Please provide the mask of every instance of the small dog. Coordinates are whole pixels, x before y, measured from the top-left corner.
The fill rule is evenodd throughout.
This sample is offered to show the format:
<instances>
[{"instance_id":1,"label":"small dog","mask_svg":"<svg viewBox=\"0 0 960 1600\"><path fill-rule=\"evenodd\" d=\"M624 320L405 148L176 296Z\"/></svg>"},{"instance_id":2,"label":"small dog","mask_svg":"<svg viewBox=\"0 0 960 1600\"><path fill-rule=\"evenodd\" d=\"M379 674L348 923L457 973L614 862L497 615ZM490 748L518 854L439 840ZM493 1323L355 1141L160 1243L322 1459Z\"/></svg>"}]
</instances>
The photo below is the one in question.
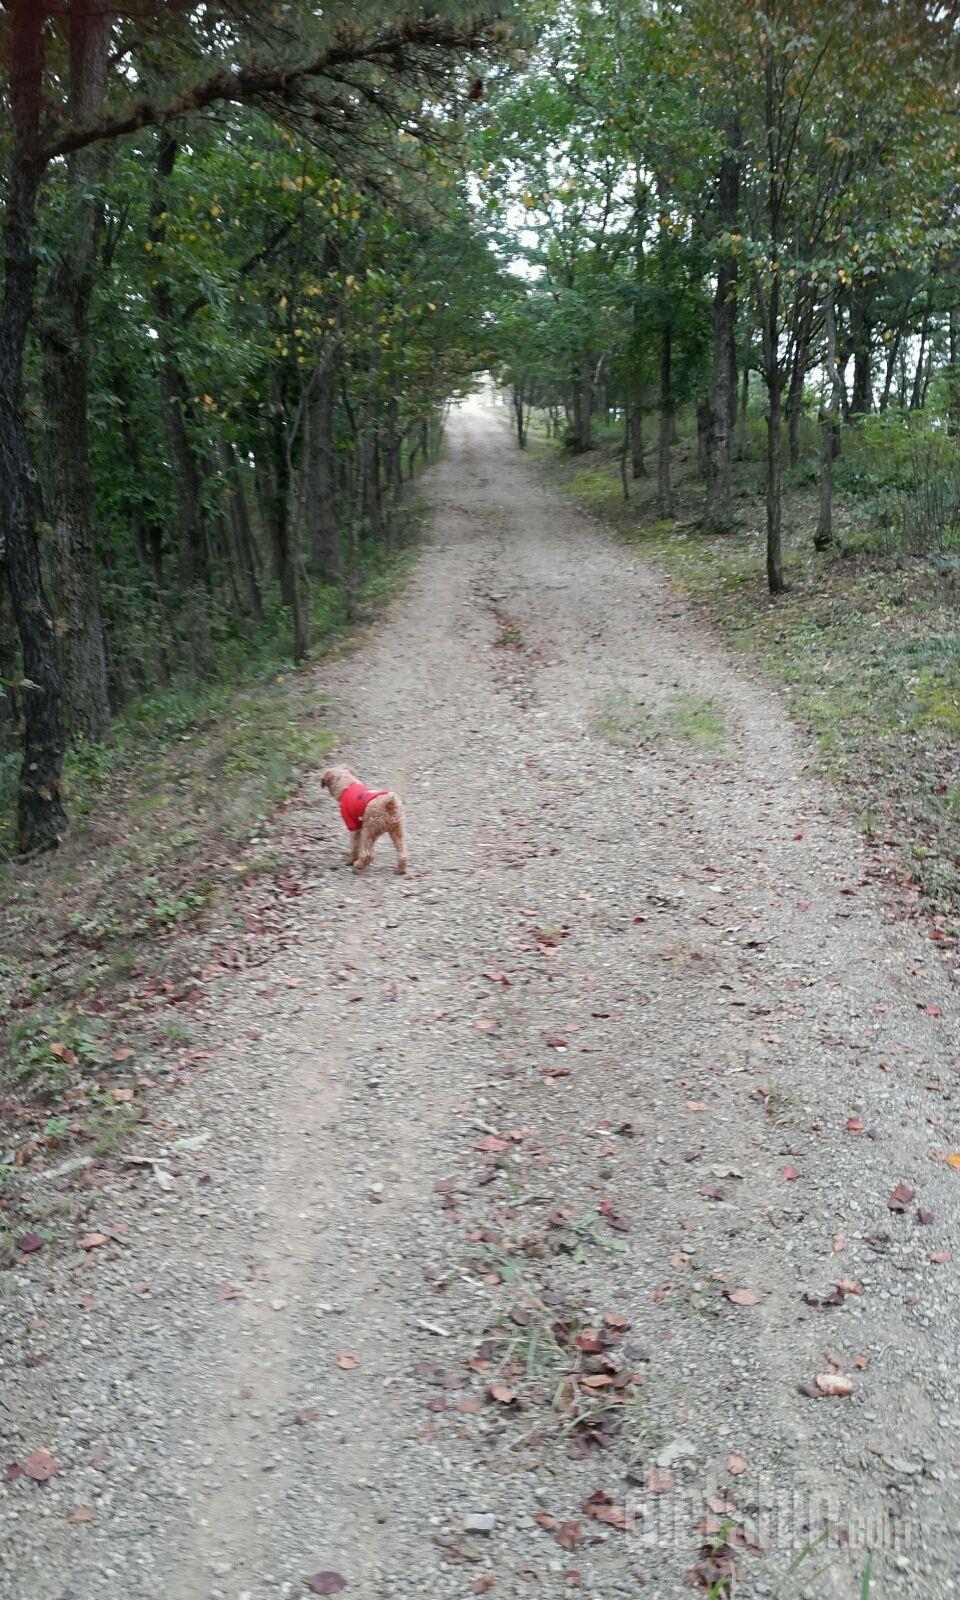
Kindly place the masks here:
<instances>
[{"instance_id":1,"label":"small dog","mask_svg":"<svg viewBox=\"0 0 960 1600\"><path fill-rule=\"evenodd\" d=\"M326 768L321 775L321 783L339 803L344 823L354 837L349 863L361 872L370 864L374 845L382 834L389 833L397 852L396 873L406 873L408 864L404 811L399 795L391 791L373 791L366 788L347 766Z\"/></svg>"}]
</instances>

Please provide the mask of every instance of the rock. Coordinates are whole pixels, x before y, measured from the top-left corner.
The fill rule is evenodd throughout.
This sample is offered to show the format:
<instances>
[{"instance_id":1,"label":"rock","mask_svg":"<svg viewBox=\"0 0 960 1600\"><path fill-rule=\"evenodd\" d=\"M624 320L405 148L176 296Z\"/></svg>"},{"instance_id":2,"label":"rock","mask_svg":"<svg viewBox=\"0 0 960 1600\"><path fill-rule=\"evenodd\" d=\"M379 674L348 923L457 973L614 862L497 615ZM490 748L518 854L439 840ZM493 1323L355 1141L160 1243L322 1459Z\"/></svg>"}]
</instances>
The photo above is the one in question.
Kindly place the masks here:
<instances>
[{"instance_id":1,"label":"rock","mask_svg":"<svg viewBox=\"0 0 960 1600\"><path fill-rule=\"evenodd\" d=\"M489 1535L493 1531L495 1524L495 1516L491 1513L476 1513L467 1515L464 1520L463 1529L465 1533Z\"/></svg>"}]
</instances>

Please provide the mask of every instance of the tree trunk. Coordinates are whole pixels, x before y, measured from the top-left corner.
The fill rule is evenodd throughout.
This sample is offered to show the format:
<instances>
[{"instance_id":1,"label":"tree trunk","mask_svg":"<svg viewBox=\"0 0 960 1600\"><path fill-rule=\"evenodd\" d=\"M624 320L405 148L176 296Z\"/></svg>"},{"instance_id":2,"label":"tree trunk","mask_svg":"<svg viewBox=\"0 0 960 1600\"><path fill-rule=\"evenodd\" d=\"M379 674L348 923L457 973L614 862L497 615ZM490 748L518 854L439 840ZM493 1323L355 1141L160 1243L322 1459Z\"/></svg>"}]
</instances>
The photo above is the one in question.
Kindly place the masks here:
<instances>
[{"instance_id":1,"label":"tree trunk","mask_svg":"<svg viewBox=\"0 0 960 1600\"><path fill-rule=\"evenodd\" d=\"M163 421L177 503L177 551L178 583L186 635L197 674L212 677L215 669L209 610L210 577L203 520L200 476L188 432L189 391L176 355L174 306L169 284L162 276L153 283L152 297L158 332L159 380ZM159 186L151 210L150 236L155 245L163 240L163 199L159 190L172 172L177 153L176 141L164 134L160 142L157 164Z\"/></svg>"},{"instance_id":2,"label":"tree trunk","mask_svg":"<svg viewBox=\"0 0 960 1600\"><path fill-rule=\"evenodd\" d=\"M720 259L714 302L712 411L704 524L709 532L729 531L733 520L732 478L732 437L736 406L736 344L738 263L735 256L725 255ZM718 224L727 232L736 227L739 205L740 165L739 151L740 129L735 119L728 129L729 148L721 165L718 190Z\"/></svg>"},{"instance_id":3,"label":"tree trunk","mask_svg":"<svg viewBox=\"0 0 960 1600\"><path fill-rule=\"evenodd\" d=\"M815 304L811 300L800 314L786 406L788 425L788 451L791 468L798 466L800 459L800 425L802 418L806 376L809 362L810 345L812 340Z\"/></svg>"},{"instance_id":4,"label":"tree trunk","mask_svg":"<svg viewBox=\"0 0 960 1600\"><path fill-rule=\"evenodd\" d=\"M527 436L525 414L524 381L521 377L520 382L515 381L511 387L511 394L518 447L522 450L526 448Z\"/></svg>"},{"instance_id":5,"label":"tree trunk","mask_svg":"<svg viewBox=\"0 0 960 1600\"><path fill-rule=\"evenodd\" d=\"M821 416L819 519L813 545L819 551L825 550L833 542L833 464L837 454L842 406L842 385L837 362L837 340L834 302L832 296L826 305L825 320L827 342L825 362L830 386L830 399Z\"/></svg>"},{"instance_id":6,"label":"tree trunk","mask_svg":"<svg viewBox=\"0 0 960 1600\"><path fill-rule=\"evenodd\" d=\"M630 415L630 436L631 474L634 479L642 478L647 476L643 426L643 413L640 405L635 405L632 409Z\"/></svg>"},{"instance_id":7,"label":"tree trunk","mask_svg":"<svg viewBox=\"0 0 960 1600\"><path fill-rule=\"evenodd\" d=\"M325 582L337 584L342 578L341 530L335 479L334 431L336 366L331 358L321 363L315 374L309 397L310 425L308 544L311 570Z\"/></svg>"},{"instance_id":8,"label":"tree trunk","mask_svg":"<svg viewBox=\"0 0 960 1600\"><path fill-rule=\"evenodd\" d=\"M949 311L948 334L947 403L948 432L955 437L960 433L960 353L958 353L958 313L954 307Z\"/></svg>"},{"instance_id":9,"label":"tree trunk","mask_svg":"<svg viewBox=\"0 0 960 1600\"><path fill-rule=\"evenodd\" d=\"M744 359L742 371L740 398L738 432L736 451L737 459L742 460L746 457L747 443L749 394L749 385L751 366L751 353L748 345L744 352Z\"/></svg>"},{"instance_id":10,"label":"tree trunk","mask_svg":"<svg viewBox=\"0 0 960 1600\"><path fill-rule=\"evenodd\" d=\"M228 501L233 538L242 575L249 614L258 622L262 620L263 610L257 571L256 554L242 474L234 447L221 439L219 445L221 465L228 487Z\"/></svg>"},{"instance_id":11,"label":"tree trunk","mask_svg":"<svg viewBox=\"0 0 960 1600\"><path fill-rule=\"evenodd\" d=\"M892 383L904 331L903 327L898 327L891 342L887 357L883 387L878 407L880 414L884 414L888 407L891 393Z\"/></svg>"},{"instance_id":12,"label":"tree trunk","mask_svg":"<svg viewBox=\"0 0 960 1600\"><path fill-rule=\"evenodd\" d=\"M850 403L850 421L871 411L873 403L871 361L872 324L868 312L868 303L865 296L858 296L854 309L852 333L853 339L854 372Z\"/></svg>"},{"instance_id":13,"label":"tree trunk","mask_svg":"<svg viewBox=\"0 0 960 1600\"><path fill-rule=\"evenodd\" d=\"M294 660L301 661L307 652L306 627L299 578L299 513L293 488L293 474L287 434L288 418L283 396L277 386L274 393L270 427L269 482L267 510L272 537L274 568L279 583L283 604L290 613Z\"/></svg>"},{"instance_id":14,"label":"tree trunk","mask_svg":"<svg viewBox=\"0 0 960 1600\"><path fill-rule=\"evenodd\" d=\"M61 773L65 746L62 689L53 624L42 580L37 537L38 492L25 425L23 377L25 343L34 303L37 263L32 247L37 194L44 166L39 156L44 15L34 0L15 0L8 6L7 63L12 140L8 157L4 223L4 293L0 322L0 509L6 541L7 577L20 639L24 680L24 751L18 798L19 845L28 853L57 846L68 822L61 795Z\"/></svg>"},{"instance_id":15,"label":"tree trunk","mask_svg":"<svg viewBox=\"0 0 960 1600\"><path fill-rule=\"evenodd\" d=\"M921 408L922 397L929 318L926 312L923 318L917 362L909 407L912 412Z\"/></svg>"},{"instance_id":16,"label":"tree trunk","mask_svg":"<svg viewBox=\"0 0 960 1600\"><path fill-rule=\"evenodd\" d=\"M767 575L770 594L780 594L784 588L782 568L781 490L782 410L782 376L778 362L774 361L765 373L768 391L767 490Z\"/></svg>"},{"instance_id":17,"label":"tree trunk","mask_svg":"<svg viewBox=\"0 0 960 1600\"><path fill-rule=\"evenodd\" d=\"M49 542L53 600L56 611L66 733L98 741L106 735L110 720L105 652L93 539L93 497L88 438L89 351L87 325L92 290L99 206L95 188L104 164L103 147L94 145L73 155L67 162L64 213L58 228L59 251L50 272L40 314L48 520L53 534ZM102 103L110 38L110 17L76 4L69 11L69 114L77 124L92 120Z\"/></svg>"},{"instance_id":18,"label":"tree trunk","mask_svg":"<svg viewBox=\"0 0 960 1600\"><path fill-rule=\"evenodd\" d=\"M697 405L696 411L697 431L697 469L699 477L705 482L709 481L712 454L714 417L713 405L710 400L700 400Z\"/></svg>"},{"instance_id":19,"label":"tree trunk","mask_svg":"<svg viewBox=\"0 0 960 1600\"><path fill-rule=\"evenodd\" d=\"M672 371L672 333L668 324L662 329L660 359L660 407L658 461L658 514L663 519L672 518L674 514L671 478L671 456L674 426Z\"/></svg>"}]
</instances>

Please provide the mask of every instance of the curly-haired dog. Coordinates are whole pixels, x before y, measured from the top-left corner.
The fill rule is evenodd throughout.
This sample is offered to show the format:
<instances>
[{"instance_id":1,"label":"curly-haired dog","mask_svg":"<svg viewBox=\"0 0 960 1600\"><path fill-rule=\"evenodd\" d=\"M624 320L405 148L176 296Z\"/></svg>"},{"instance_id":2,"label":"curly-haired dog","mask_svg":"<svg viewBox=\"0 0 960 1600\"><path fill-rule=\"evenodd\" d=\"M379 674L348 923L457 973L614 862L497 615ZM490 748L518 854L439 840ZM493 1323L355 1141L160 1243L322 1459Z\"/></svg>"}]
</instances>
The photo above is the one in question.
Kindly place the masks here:
<instances>
[{"instance_id":1,"label":"curly-haired dog","mask_svg":"<svg viewBox=\"0 0 960 1600\"><path fill-rule=\"evenodd\" d=\"M399 796L391 791L374 791L366 788L348 767L339 766L325 769L321 775L321 783L339 803L342 817L347 828L354 836L349 864L361 871L370 864L374 845L382 834L389 833L397 852L397 873L406 873L408 862L403 807Z\"/></svg>"}]
</instances>

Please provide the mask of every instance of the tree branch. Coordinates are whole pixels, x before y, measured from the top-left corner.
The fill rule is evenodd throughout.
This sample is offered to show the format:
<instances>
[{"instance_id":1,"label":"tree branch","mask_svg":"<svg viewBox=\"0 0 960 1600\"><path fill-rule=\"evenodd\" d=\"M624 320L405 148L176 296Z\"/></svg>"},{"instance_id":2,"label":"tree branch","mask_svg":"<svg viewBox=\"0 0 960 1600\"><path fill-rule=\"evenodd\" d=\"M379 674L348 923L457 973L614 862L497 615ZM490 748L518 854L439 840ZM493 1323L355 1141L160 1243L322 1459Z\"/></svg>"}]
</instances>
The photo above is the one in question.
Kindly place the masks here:
<instances>
[{"instance_id":1,"label":"tree branch","mask_svg":"<svg viewBox=\"0 0 960 1600\"><path fill-rule=\"evenodd\" d=\"M248 66L214 73L163 102L142 98L121 114L105 118L87 126L69 128L43 151L44 160L66 155L99 141L116 139L148 126L165 124L185 114L222 102L251 103L269 95L285 98L311 80L335 75L339 70L360 65L385 65L400 77L405 69L404 50L474 50L491 46L504 37L497 22L489 19L461 25L441 20L409 21L401 20L388 32L372 39L348 34L305 62L276 66ZM423 64L415 60L408 63L412 73Z\"/></svg>"}]
</instances>

